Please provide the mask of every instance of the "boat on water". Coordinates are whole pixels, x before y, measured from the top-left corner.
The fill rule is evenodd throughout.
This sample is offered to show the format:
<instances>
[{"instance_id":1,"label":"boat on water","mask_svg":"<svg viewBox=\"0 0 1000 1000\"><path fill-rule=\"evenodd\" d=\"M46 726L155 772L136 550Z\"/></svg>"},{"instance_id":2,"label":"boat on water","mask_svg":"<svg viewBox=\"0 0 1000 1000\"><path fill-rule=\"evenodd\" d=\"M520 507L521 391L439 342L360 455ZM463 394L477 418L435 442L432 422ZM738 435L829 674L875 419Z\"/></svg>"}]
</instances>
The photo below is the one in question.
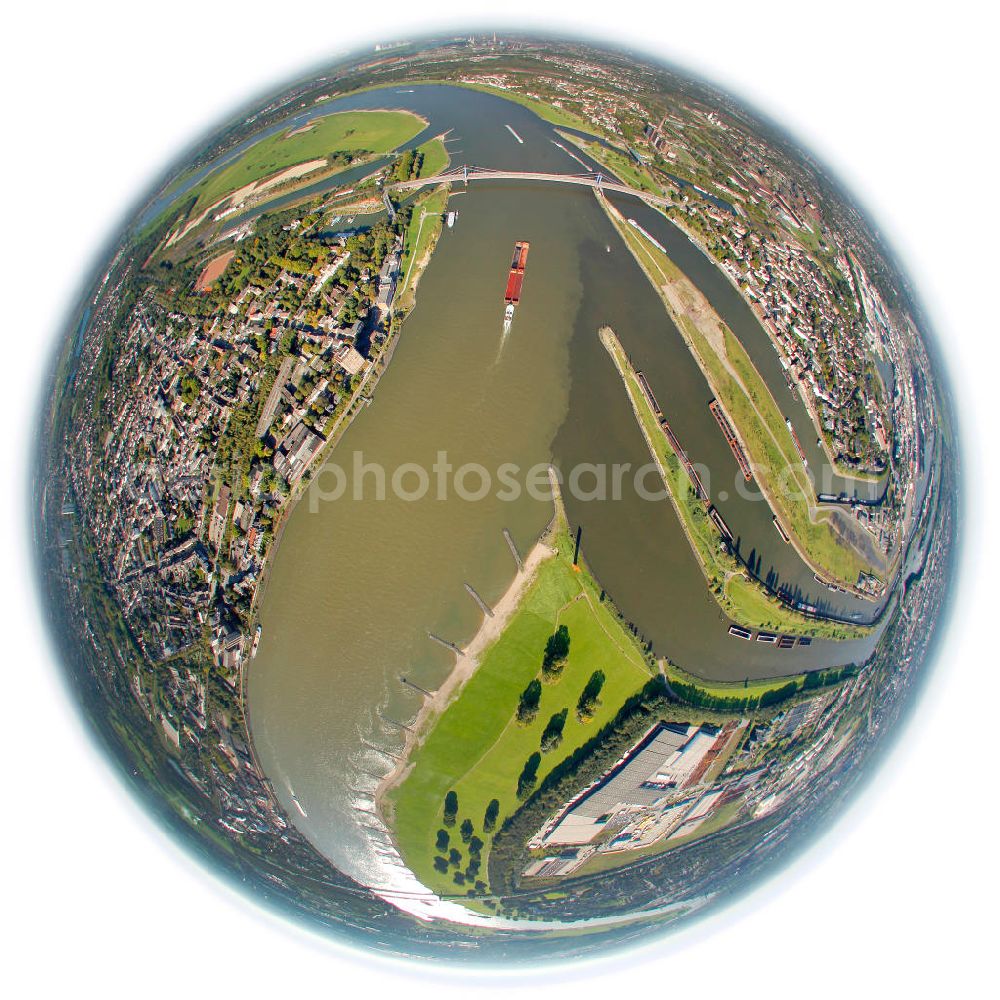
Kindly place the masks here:
<instances>
[{"instance_id":1,"label":"boat on water","mask_svg":"<svg viewBox=\"0 0 1000 1000\"><path fill-rule=\"evenodd\" d=\"M790 419L786 417L785 419L786 425L793 439L795 446L804 466L808 468L808 461L804 453L803 449Z\"/></svg>"},{"instance_id":2,"label":"boat on water","mask_svg":"<svg viewBox=\"0 0 1000 1000\"><path fill-rule=\"evenodd\" d=\"M456 211L448 211L446 218L446 224L449 229L453 228L456 220L457 220L458 214Z\"/></svg>"},{"instance_id":3,"label":"boat on water","mask_svg":"<svg viewBox=\"0 0 1000 1000\"><path fill-rule=\"evenodd\" d=\"M262 631L262 627L259 623L256 628L250 654L250 659L254 658L257 652Z\"/></svg>"},{"instance_id":4,"label":"boat on water","mask_svg":"<svg viewBox=\"0 0 1000 1000\"><path fill-rule=\"evenodd\" d=\"M717 399L712 399L709 404L709 408L720 427L743 474L746 481L750 482L753 478L752 468L741 443L737 437L732 425Z\"/></svg>"},{"instance_id":5,"label":"boat on water","mask_svg":"<svg viewBox=\"0 0 1000 1000\"><path fill-rule=\"evenodd\" d=\"M504 332L508 331L514 315L515 306L519 303L523 284L527 258L530 246L528 241L519 241L515 243L513 256L504 296L505 307L504 318Z\"/></svg>"}]
</instances>

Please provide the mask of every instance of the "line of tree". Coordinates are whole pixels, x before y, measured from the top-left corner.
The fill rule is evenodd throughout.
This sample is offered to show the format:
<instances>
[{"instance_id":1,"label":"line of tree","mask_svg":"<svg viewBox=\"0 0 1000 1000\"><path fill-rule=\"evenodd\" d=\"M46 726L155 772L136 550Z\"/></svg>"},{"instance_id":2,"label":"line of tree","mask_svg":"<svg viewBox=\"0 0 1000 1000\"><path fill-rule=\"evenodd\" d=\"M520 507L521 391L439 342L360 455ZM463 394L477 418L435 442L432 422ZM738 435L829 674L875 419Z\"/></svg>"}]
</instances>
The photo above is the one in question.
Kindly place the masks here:
<instances>
[{"instance_id":1,"label":"line of tree","mask_svg":"<svg viewBox=\"0 0 1000 1000\"><path fill-rule=\"evenodd\" d=\"M524 803L516 812L506 818L494 836L489 859L489 883L494 893L501 894L515 890L519 884L520 874L528 862L527 842L557 809L603 773L637 741L662 714L669 712L672 707L663 678L657 677L626 702L616 715L589 740L553 768L535 790L540 754L534 754L526 764L518 783L518 796ZM538 758L531 773L531 758Z\"/></svg>"},{"instance_id":2,"label":"line of tree","mask_svg":"<svg viewBox=\"0 0 1000 1000\"><path fill-rule=\"evenodd\" d=\"M727 695L714 694L692 683L676 680L670 682L671 688L679 699L687 704L717 712L730 713L749 712L769 708L782 703L802 692L813 691L839 683L858 672L857 664L849 664L842 667L811 672L806 674L802 680L792 680L778 687L769 689L759 694Z\"/></svg>"},{"instance_id":3,"label":"line of tree","mask_svg":"<svg viewBox=\"0 0 1000 1000\"><path fill-rule=\"evenodd\" d=\"M781 687L769 689L758 695L730 696L715 695L695 685L679 681L671 681L671 687L680 700L689 705L726 713L736 713L755 710L772 706L784 701L791 697L799 691L799 682L791 681Z\"/></svg>"}]
</instances>

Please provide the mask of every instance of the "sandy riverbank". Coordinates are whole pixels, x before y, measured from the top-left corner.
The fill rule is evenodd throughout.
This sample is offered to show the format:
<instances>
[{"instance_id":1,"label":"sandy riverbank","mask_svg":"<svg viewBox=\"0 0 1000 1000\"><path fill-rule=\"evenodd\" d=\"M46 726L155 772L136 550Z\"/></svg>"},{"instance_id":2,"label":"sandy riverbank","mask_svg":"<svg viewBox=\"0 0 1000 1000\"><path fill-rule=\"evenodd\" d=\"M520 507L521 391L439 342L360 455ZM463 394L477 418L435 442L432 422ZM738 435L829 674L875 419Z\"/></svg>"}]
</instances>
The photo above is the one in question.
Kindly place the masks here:
<instances>
[{"instance_id":1,"label":"sandy riverbank","mask_svg":"<svg viewBox=\"0 0 1000 1000\"><path fill-rule=\"evenodd\" d=\"M504 594L492 608L493 616L486 616L475 635L456 658L453 670L433 694L425 698L414 721L405 733L406 741L398 763L379 783L374 794L376 807L387 827L391 829L391 811L387 809L386 797L389 791L401 782L411 770L413 752L422 742L432 724L446 709L473 675L481 662L485 653L503 633L537 574L539 567L558 551L548 543L552 531L548 530L532 548Z\"/></svg>"},{"instance_id":2,"label":"sandy riverbank","mask_svg":"<svg viewBox=\"0 0 1000 1000\"><path fill-rule=\"evenodd\" d=\"M393 819L387 800L388 793L406 778L412 766L412 757L435 721L455 698L479 666L486 652L504 632L543 563L557 554L557 549L550 544L553 537L566 522L560 487L555 471L550 466L549 477L555 510L552 520L528 554L506 591L492 609L492 617L486 616L473 638L456 657L455 665L447 678L432 695L426 697L414 721L405 732L405 745L395 766L380 781L374 793L375 806L386 828L391 832Z\"/></svg>"}]
</instances>

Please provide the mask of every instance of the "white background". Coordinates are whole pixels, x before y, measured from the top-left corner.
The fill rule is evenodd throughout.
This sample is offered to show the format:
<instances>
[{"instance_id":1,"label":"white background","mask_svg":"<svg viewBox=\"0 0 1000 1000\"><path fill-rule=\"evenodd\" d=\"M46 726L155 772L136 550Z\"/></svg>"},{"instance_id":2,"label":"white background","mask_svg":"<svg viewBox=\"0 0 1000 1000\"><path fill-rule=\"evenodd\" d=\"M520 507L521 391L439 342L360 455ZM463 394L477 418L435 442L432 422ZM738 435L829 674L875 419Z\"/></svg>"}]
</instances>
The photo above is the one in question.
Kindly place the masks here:
<instances>
[{"instance_id":1,"label":"white background","mask_svg":"<svg viewBox=\"0 0 1000 1000\"><path fill-rule=\"evenodd\" d=\"M827 161L876 216L924 296L946 356L962 418L967 508L964 562L946 648L899 749L868 792L808 855L755 896L685 935L654 944L641 956L561 972L475 982L349 954L286 925L223 888L166 840L109 775L63 691L41 630L28 565L23 478L41 380L54 340L99 247L114 235L122 214L175 154L243 101L332 54L379 37L411 36L444 23L467 25L471 5L447 0L421 4L172 0L168 3L34 4L7 9L4 20L0 323L7 363L0 371L6 481L3 503L3 606L6 610L3 698L3 913L10 921L0 979L18 995L64 993L266 996L279 992L454 997L511 988L558 997L733 990L745 995L871 996L905 989L914 995L987 988L995 939L997 654L996 578L985 573L998 554L986 512L997 496L995 419L998 257L995 16L964 0L928 9L917 3L798 2L574 4L564 15L551 0L505 1L496 27L552 24L649 49L728 87L788 126Z\"/></svg>"}]
</instances>

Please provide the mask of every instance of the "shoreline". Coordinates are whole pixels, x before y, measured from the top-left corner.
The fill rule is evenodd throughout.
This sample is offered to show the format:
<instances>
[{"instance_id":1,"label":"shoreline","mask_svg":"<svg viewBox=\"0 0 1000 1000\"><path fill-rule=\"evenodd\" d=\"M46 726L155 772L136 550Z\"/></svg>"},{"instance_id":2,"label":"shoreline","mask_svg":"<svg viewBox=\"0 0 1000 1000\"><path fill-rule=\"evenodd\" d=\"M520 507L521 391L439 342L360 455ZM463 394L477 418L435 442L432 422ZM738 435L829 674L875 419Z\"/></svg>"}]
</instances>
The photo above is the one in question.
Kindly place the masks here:
<instances>
[{"instance_id":1,"label":"shoreline","mask_svg":"<svg viewBox=\"0 0 1000 1000\"><path fill-rule=\"evenodd\" d=\"M401 859L405 862L393 835L393 814L386 797L408 776L413 765L412 755L422 744L430 729L430 724L443 714L476 672L485 654L502 635L544 562L557 555L558 549L551 543L560 525L566 522L557 477L550 466L549 475L555 509L552 518L523 561L523 568L517 571L508 587L492 609L493 617L485 615L475 634L456 656L451 672L434 693L424 699L414 720L404 732L404 745L397 762L378 783L373 793L375 809Z\"/></svg>"},{"instance_id":2,"label":"shoreline","mask_svg":"<svg viewBox=\"0 0 1000 1000\"><path fill-rule=\"evenodd\" d=\"M726 267L720 265L707 250L700 235L686 224L683 217L667 215L667 207L642 199L646 204L687 237L695 248L717 269L748 306L780 359L788 359L779 341L772 335L758 304L747 298L735 277ZM801 381L796 379L796 392L806 411L817 437L817 441L834 472L845 479L863 483L877 483L887 475L888 470L879 473L852 469L844 465L835 457L814 404ZM599 159L592 150L586 149L577 138L571 135L559 133L613 173L614 166ZM707 193L692 181L687 181L691 186L702 194ZM671 180L673 187L680 187L675 181ZM641 189L637 189L636 194L641 197Z\"/></svg>"},{"instance_id":3,"label":"shoreline","mask_svg":"<svg viewBox=\"0 0 1000 1000\"><path fill-rule=\"evenodd\" d=\"M256 610L263 598L270 573L270 566L287 522L310 485L315 469L321 468L362 409L357 402L366 392L371 393L387 370L397 348L405 320L414 308L419 281L431 260L440 235L440 231L432 237L426 250L422 267L415 273L409 290L413 301L409 307L400 310L401 315L394 331L390 331L382 352L372 361L323 445L306 464L298 480L289 494L271 543L263 557L263 565L251 604L251 632L256 622Z\"/></svg>"},{"instance_id":4,"label":"shoreline","mask_svg":"<svg viewBox=\"0 0 1000 1000\"><path fill-rule=\"evenodd\" d=\"M673 297L673 290L668 291L650 272L647 265L638 255L627 238L624 216L604 198L597 197L613 225L663 302L667 312L682 337L715 396L720 395L714 382L705 369L701 356L682 321L685 316L684 308ZM846 592L855 597L876 604L880 601L857 589L856 585L831 570L819 565L806 550L796 531L790 529L792 518L783 504L779 503L770 483L757 476L756 481L774 515L780 510L789 529L790 543L806 566L825 579L832 579ZM807 515L811 523L816 524L828 519L815 516L820 508L807 500ZM741 445L752 460L753 454L747 447L739 426L733 420L733 426ZM763 416L757 412L762 427L770 433L767 423ZM771 433L775 445L781 452L781 446ZM702 336L712 345L707 335L702 332ZM874 568L869 564L868 571Z\"/></svg>"},{"instance_id":5,"label":"shoreline","mask_svg":"<svg viewBox=\"0 0 1000 1000\"><path fill-rule=\"evenodd\" d=\"M397 763L379 782L373 794L376 809L382 822L392 837L392 812L385 797L408 776L413 765L412 755L421 746L429 731L431 723L443 714L476 672L486 652L501 636L519 607L526 592L534 581L541 565L558 553L549 543L552 532L550 525L525 557L523 569L518 570L507 589L493 608L493 617L485 616L476 633L455 657L455 662L445 681L429 696L425 696L414 720L404 732L405 742Z\"/></svg>"},{"instance_id":6,"label":"shoreline","mask_svg":"<svg viewBox=\"0 0 1000 1000\"><path fill-rule=\"evenodd\" d=\"M611 357L625 386L636 421L659 471L684 534L711 590L711 575L685 516L682 512L680 502L671 483L671 479L646 428L629 384L629 377L636 379L636 374L621 344L612 328L603 325L598 332L600 341ZM828 623L832 628L841 627L861 634L841 637L848 640L861 639L868 635L873 626L845 621L818 614L814 617L802 614L779 595L768 590L759 579L747 573L746 567L741 565L739 569L726 570L723 591L731 578L741 576L752 586L759 588L764 596L778 604L776 611L799 616L801 621L788 624L798 631L816 638L838 640L837 636L823 634L822 623ZM718 607L728 619L745 627L759 630L771 627L736 618L734 608L725 606L713 592Z\"/></svg>"},{"instance_id":7,"label":"shoreline","mask_svg":"<svg viewBox=\"0 0 1000 1000\"><path fill-rule=\"evenodd\" d=\"M262 568L252 597L246 636L251 636L260 624L259 607L265 597L273 565L288 522L311 483L313 471L328 459L355 418L364 407L357 402L366 390L372 391L387 370L396 350L406 318L414 307L419 280L432 258L440 235L439 231L432 239L426 251L426 263L414 277L410 289L413 300L410 308L405 310L394 332L390 332L383 351L370 365L324 445L310 459L288 497L270 544L262 555ZM248 651L240 663L238 683L239 703L246 743L257 770L275 802L280 804L256 755L250 716L248 690L250 672L253 660Z\"/></svg>"}]
</instances>

